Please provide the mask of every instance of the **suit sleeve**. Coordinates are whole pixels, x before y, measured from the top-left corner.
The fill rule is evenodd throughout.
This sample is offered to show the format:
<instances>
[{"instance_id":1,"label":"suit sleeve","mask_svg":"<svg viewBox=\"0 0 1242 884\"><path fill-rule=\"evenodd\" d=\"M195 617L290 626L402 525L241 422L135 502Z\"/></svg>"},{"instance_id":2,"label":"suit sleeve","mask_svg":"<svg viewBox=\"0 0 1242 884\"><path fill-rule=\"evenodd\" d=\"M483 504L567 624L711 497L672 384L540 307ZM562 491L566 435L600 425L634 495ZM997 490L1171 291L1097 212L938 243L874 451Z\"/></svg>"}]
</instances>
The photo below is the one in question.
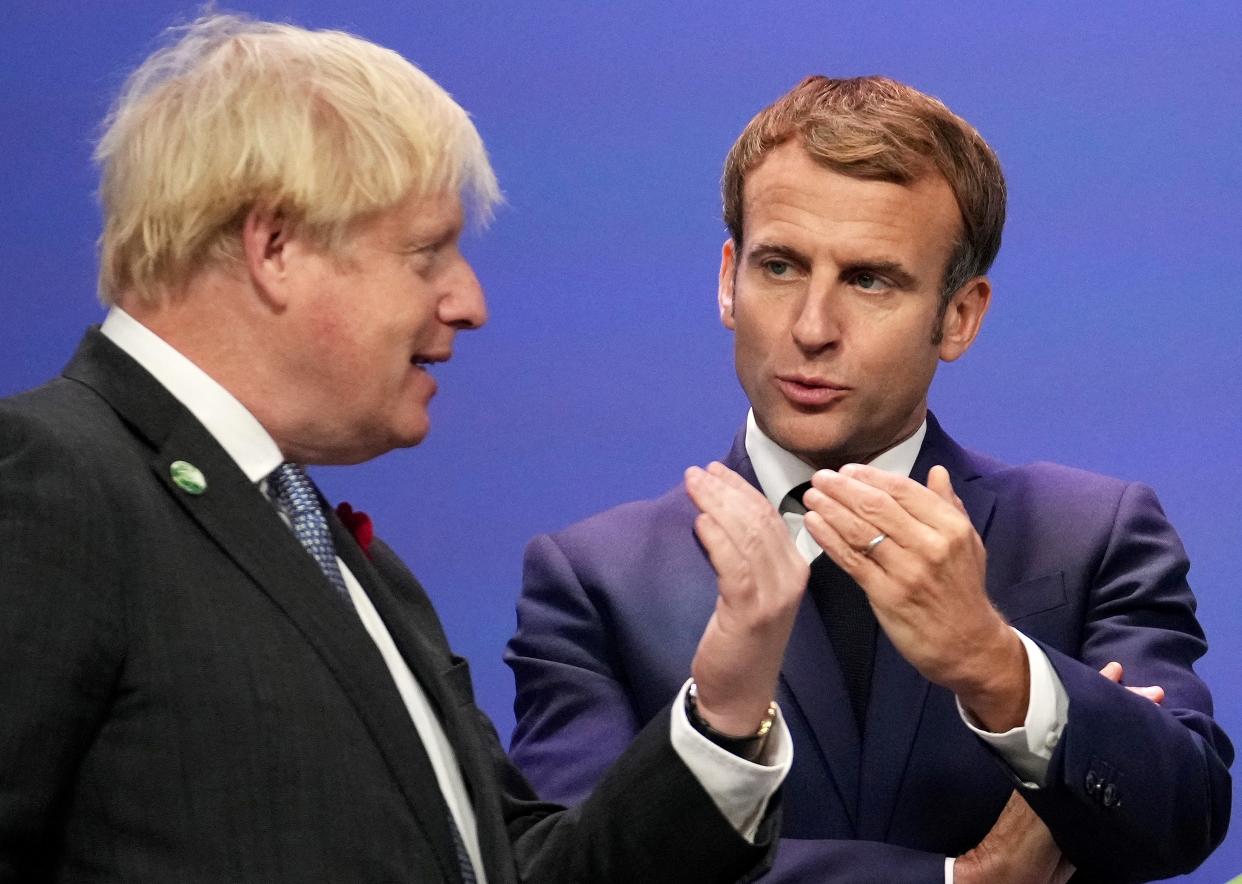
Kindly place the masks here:
<instances>
[{"instance_id":1,"label":"suit sleeve","mask_svg":"<svg viewBox=\"0 0 1242 884\"><path fill-rule=\"evenodd\" d=\"M687 881L687 869L695 869L695 880L738 881L771 858L777 804L774 800L752 846L731 826L670 744L668 707L642 726L609 662L595 614L563 553L549 537L533 540L526 557L527 588L519 605L520 632L506 652L506 660L516 672L519 691L516 702L518 725L513 748L515 761L536 774L541 795L574 806L562 814L544 819L519 813L518 861L523 880L543 881L572 868L565 880ZM512 768L509 795L534 794L524 777ZM610 819L627 821L622 837L599 838ZM507 817L523 803L510 805ZM575 842L590 849L570 849Z\"/></svg>"},{"instance_id":2,"label":"suit sleeve","mask_svg":"<svg viewBox=\"0 0 1242 884\"><path fill-rule=\"evenodd\" d=\"M641 720L632 703L601 616L560 547L547 535L535 538L528 547L524 567L524 585L518 605L518 631L505 652L505 660L514 671L516 687L515 708L516 725L511 746L511 757L544 795L562 803L577 804L587 796L613 760L620 756L641 729Z\"/></svg>"},{"instance_id":3,"label":"suit sleeve","mask_svg":"<svg viewBox=\"0 0 1242 884\"><path fill-rule=\"evenodd\" d=\"M25 880L45 876L57 836L57 826L77 767L104 715L118 669L121 626L114 601L117 591L117 545L99 487L55 435L28 417L0 403L0 881Z\"/></svg>"},{"instance_id":4,"label":"suit sleeve","mask_svg":"<svg viewBox=\"0 0 1242 884\"><path fill-rule=\"evenodd\" d=\"M635 708L623 669L609 638L608 615L594 603L560 546L548 536L533 539L526 554L523 592L518 606L519 628L505 655L516 676L516 725L511 752L513 759L544 797L573 806L585 801L611 774L609 769L640 732L645 713ZM828 883L857 881L860 868L871 870L891 884L943 884L945 855L880 843L849 840L781 840L772 869L761 878L767 884L813 880ZM667 728L666 712L656 718Z\"/></svg>"},{"instance_id":5,"label":"suit sleeve","mask_svg":"<svg viewBox=\"0 0 1242 884\"><path fill-rule=\"evenodd\" d=\"M1204 653L1207 644L1195 616L1195 602L1186 581L1188 565L1184 550L1149 488L1130 484L1120 498L1112 530L1096 572L1078 660L1049 646L1043 646L1069 697L1068 720L1051 759L1044 789L1024 789L1024 796L1049 827L1066 856L1081 870L1118 880L1147 880L1185 873L1198 866L1223 839L1230 815L1232 745L1212 717L1212 701L1207 688L1193 671L1193 663ZM1099 676L1098 670L1111 660L1122 662L1128 684L1163 686L1167 697L1160 707Z\"/></svg>"},{"instance_id":6,"label":"suit sleeve","mask_svg":"<svg viewBox=\"0 0 1242 884\"><path fill-rule=\"evenodd\" d=\"M483 765L488 773L473 794L483 856L511 856L520 881L536 884L663 882L670 884L733 884L770 862L779 816L778 801L771 802L752 845L738 834L672 747L668 707L623 743L615 755L603 764L604 772L575 807L568 808L541 798L507 755L488 717L475 704L466 661L452 654L432 604L412 576L384 544L377 540L371 548L372 561L388 580L409 590L403 594L418 632L439 647L456 675L448 685L458 702L454 719L465 712L469 726L455 728L457 760L473 769Z\"/></svg>"},{"instance_id":7,"label":"suit sleeve","mask_svg":"<svg viewBox=\"0 0 1242 884\"><path fill-rule=\"evenodd\" d=\"M773 800L752 845L742 838L716 807L713 801L677 754L669 741L669 709L663 710L637 736L630 746L612 763L584 801L568 809L536 802L533 790L511 762L506 762L498 740L493 744L507 772L504 811L513 843L520 880L528 882L663 882L681 884L692 881L728 884L757 877L771 861L779 817L778 801Z\"/></svg>"}]
</instances>

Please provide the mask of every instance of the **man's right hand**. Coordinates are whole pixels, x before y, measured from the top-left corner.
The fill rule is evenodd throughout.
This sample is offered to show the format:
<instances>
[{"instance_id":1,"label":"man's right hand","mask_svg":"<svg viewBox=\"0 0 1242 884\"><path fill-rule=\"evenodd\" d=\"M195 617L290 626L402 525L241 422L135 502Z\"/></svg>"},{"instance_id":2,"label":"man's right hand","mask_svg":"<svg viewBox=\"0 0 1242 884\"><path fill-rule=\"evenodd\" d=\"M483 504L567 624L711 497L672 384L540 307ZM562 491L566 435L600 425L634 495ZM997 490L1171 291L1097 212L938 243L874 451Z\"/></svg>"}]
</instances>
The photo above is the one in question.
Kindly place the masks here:
<instances>
[{"instance_id":1,"label":"man's right hand","mask_svg":"<svg viewBox=\"0 0 1242 884\"><path fill-rule=\"evenodd\" d=\"M1016 790L1011 796L995 824L979 845L956 859L953 872L955 884L1064 884L1075 872L1074 866L1066 860L1045 825Z\"/></svg>"},{"instance_id":2,"label":"man's right hand","mask_svg":"<svg viewBox=\"0 0 1242 884\"><path fill-rule=\"evenodd\" d=\"M954 867L954 884L989 884L993 882L1013 882L1017 884L1063 884L1073 875L1075 868L1061 853L1047 827L1028 805L1019 793L1015 790L993 827L978 846L957 858ZM1127 687L1127 689L1159 705L1164 700L1164 690L1159 686ZM1101 671L1102 676L1119 685L1124 674L1122 665L1115 661L1107 664Z\"/></svg>"},{"instance_id":3,"label":"man's right hand","mask_svg":"<svg viewBox=\"0 0 1242 884\"><path fill-rule=\"evenodd\" d=\"M722 464L713 462L705 470L693 466L686 471L685 482L688 494L700 511L694 529L717 575L719 593L715 609L701 639L691 666L697 688L697 713L713 729L727 735L742 737L754 734L773 700L785 650L809 575L809 565L801 558L779 514L759 491Z\"/></svg>"}]
</instances>

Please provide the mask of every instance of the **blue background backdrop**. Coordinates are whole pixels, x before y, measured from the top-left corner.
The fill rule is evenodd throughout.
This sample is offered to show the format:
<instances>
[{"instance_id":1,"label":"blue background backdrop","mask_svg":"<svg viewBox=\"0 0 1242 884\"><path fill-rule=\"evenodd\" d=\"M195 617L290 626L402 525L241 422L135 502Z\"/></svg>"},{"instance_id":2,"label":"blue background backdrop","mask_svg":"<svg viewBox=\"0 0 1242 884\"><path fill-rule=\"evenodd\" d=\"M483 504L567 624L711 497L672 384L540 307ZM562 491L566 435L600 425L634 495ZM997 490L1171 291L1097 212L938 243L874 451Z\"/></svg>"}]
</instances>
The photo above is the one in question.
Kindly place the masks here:
<instances>
[{"instance_id":1,"label":"blue background backdrop","mask_svg":"<svg viewBox=\"0 0 1242 884\"><path fill-rule=\"evenodd\" d=\"M808 73L885 73L937 95L978 127L1000 155L1010 186L1010 219L994 274L995 298L982 338L966 359L940 371L932 406L958 440L1011 461L1054 460L1153 484L1185 540L1212 650L1201 664L1226 729L1242 740L1242 607L1236 603L1242 415L1239 207L1242 202L1242 8L1236 2L995 4L687 2L605 4L532 0L523 3L239 2L230 8L316 27L342 27L395 48L424 68L474 114L509 200L490 231L466 244L491 300L492 323L459 341L457 359L441 369L431 437L421 446L360 467L318 472L327 494L362 507L428 586L456 648L472 659L479 696L504 737L512 726L512 680L498 656L510 634L524 541L623 500L656 494L677 481L684 466L722 456L746 409L731 368L731 340L716 320L715 281L722 232L717 186L722 157L749 117ZM94 300L95 176L89 157L96 126L125 74L151 50L161 28L194 17L189 2L25 2L0 9L0 395L35 385L60 369L84 327L103 313ZM1218 883L1242 871L1241 821L1233 837L1191 880Z\"/></svg>"}]
</instances>

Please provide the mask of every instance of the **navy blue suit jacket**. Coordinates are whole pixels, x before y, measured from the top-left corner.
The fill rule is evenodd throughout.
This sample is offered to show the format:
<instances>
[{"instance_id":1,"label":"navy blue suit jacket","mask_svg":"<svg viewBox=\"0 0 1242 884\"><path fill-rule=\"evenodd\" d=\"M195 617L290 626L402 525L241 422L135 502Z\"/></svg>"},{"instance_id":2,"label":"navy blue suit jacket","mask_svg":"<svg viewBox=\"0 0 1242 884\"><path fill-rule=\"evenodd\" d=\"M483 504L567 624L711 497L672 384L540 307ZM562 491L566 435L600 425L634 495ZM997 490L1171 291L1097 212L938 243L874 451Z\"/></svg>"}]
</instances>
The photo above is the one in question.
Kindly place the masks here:
<instances>
[{"instance_id":1,"label":"navy blue suit jacket","mask_svg":"<svg viewBox=\"0 0 1242 884\"><path fill-rule=\"evenodd\" d=\"M1149 488L1051 464L1014 467L961 448L929 416L927 436L911 476L922 483L932 465L945 465L988 551L987 591L1008 621L1044 648L1070 698L1069 720L1054 751L1044 788L1021 790L1080 872L1077 880L1144 880L1182 873L1198 865L1223 838L1229 819L1231 744L1213 720L1210 694L1191 667L1207 648L1186 578L1188 564L1182 546ZM692 531L696 509L679 486L658 499L621 506L529 544L516 634L505 653L518 683L512 756L543 795L569 804L581 800L641 727L666 705L683 680L717 596L715 576ZM796 761L784 788L784 836L771 878L786 881L942 881L944 856L965 853L986 835L1018 782L999 758L961 723L952 694L920 677L880 632L863 739L858 736L841 674L816 608L808 596L800 609L782 671L778 697L793 737ZM1162 708L1106 680L1097 671L1112 659L1123 663L1128 683L1166 688ZM740 433L725 463L757 485Z\"/></svg>"}]
</instances>

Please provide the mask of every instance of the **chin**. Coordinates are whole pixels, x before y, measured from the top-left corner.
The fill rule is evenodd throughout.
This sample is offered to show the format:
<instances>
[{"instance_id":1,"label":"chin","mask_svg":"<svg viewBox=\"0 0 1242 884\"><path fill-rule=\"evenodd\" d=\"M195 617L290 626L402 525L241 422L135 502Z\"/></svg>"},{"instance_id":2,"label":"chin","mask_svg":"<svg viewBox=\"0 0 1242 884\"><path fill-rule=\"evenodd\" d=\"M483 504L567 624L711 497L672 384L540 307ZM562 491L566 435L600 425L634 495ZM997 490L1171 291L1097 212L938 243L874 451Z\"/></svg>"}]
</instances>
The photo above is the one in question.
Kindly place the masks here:
<instances>
[{"instance_id":1,"label":"chin","mask_svg":"<svg viewBox=\"0 0 1242 884\"><path fill-rule=\"evenodd\" d=\"M841 432L832 432L835 428L824 424L831 424L831 419L823 415L785 416L765 430L771 439L783 448L805 461L815 463L831 458L848 443Z\"/></svg>"},{"instance_id":2,"label":"chin","mask_svg":"<svg viewBox=\"0 0 1242 884\"><path fill-rule=\"evenodd\" d=\"M398 428L390 438L386 451L398 448L408 448L416 446L423 442L430 430L429 422L424 417L420 420L410 422L409 425Z\"/></svg>"}]
</instances>

